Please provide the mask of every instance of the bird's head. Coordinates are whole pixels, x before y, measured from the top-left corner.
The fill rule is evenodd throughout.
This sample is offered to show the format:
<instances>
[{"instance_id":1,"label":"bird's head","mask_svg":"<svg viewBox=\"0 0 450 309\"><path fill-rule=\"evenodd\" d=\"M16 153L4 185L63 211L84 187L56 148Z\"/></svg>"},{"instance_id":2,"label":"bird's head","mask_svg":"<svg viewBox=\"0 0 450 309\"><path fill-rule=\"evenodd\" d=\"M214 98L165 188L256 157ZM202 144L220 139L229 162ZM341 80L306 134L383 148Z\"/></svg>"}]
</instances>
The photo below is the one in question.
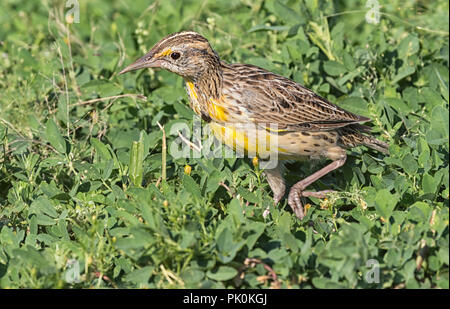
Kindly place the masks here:
<instances>
[{"instance_id":1,"label":"bird's head","mask_svg":"<svg viewBox=\"0 0 450 309\"><path fill-rule=\"evenodd\" d=\"M212 67L220 65L220 61L218 55L211 47L208 41L204 37L197 33L192 31L184 31L169 35L164 38L154 45L152 49L145 55L118 73L121 74L131 71L144 68L162 68L182 76L187 79L195 80Z\"/></svg>"}]
</instances>

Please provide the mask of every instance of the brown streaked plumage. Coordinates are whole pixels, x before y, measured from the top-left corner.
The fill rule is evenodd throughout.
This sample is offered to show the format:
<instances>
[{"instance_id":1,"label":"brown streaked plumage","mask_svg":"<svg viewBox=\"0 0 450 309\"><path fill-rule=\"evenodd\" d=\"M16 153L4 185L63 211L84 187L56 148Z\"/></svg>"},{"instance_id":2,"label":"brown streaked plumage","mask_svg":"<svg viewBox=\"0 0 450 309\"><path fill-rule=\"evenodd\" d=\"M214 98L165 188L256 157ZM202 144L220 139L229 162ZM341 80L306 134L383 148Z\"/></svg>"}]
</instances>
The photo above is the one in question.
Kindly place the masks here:
<instances>
[{"instance_id":1,"label":"brown streaked plumage","mask_svg":"<svg viewBox=\"0 0 450 309\"><path fill-rule=\"evenodd\" d=\"M256 153L258 157L264 158L274 152L283 160L300 160L324 157L334 161L323 168L295 184L289 191L288 202L294 212L301 220L305 216L300 198L312 196L323 199L330 190L316 192L304 191L307 187L321 177L343 165L346 160L346 148L364 145L387 154L389 146L369 135L370 127L361 124L371 120L347 111L335 105L301 85L289 79L255 66L246 64L228 64L222 61L204 37L194 31L186 31L168 35L160 41L144 56L123 70L119 74L138 69L159 67L175 73L184 78L192 109L209 123L215 135L225 143L238 151ZM281 161L275 168L265 171L268 182L274 194L275 204L285 195L285 184L282 172L283 163ZM278 140L278 149L263 149L248 137L252 134L258 136L264 133ZM249 124L244 131L238 124ZM270 126L276 124L276 129Z\"/></svg>"}]
</instances>

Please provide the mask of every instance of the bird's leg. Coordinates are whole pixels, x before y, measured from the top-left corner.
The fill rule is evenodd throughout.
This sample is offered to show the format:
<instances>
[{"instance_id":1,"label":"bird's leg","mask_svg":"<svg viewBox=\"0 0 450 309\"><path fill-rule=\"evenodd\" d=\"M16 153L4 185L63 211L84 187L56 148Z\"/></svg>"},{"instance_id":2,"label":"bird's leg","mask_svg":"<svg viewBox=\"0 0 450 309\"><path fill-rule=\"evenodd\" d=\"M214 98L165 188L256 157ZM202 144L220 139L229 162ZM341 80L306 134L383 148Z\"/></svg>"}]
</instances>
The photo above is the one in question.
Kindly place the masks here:
<instances>
[{"instance_id":1,"label":"bird's leg","mask_svg":"<svg viewBox=\"0 0 450 309\"><path fill-rule=\"evenodd\" d=\"M274 204L276 205L283 197L285 193L286 186L285 185L284 179L282 175L282 167L280 162L276 167L272 169L268 169L264 170L264 174L265 174L270 187L273 193L274 197Z\"/></svg>"},{"instance_id":2,"label":"bird's leg","mask_svg":"<svg viewBox=\"0 0 450 309\"><path fill-rule=\"evenodd\" d=\"M272 169L268 169L264 170L264 173L266 177L270 187L273 193L274 205L276 206L283 197L285 193L286 186L285 185L284 179L282 175L282 164L278 163L276 167ZM264 210L263 215L263 217L266 218L270 212L268 207Z\"/></svg>"},{"instance_id":3,"label":"bird's leg","mask_svg":"<svg viewBox=\"0 0 450 309\"><path fill-rule=\"evenodd\" d=\"M304 191L304 189L325 175L336 169L340 167L344 164L346 160L346 155L342 158L334 161L328 165L316 172L295 184L290 190L288 197L288 203L296 215L299 219L303 219L304 215L304 211L301 202L301 197L312 197L323 198L329 193L333 190L327 190L315 192L308 191Z\"/></svg>"}]
</instances>

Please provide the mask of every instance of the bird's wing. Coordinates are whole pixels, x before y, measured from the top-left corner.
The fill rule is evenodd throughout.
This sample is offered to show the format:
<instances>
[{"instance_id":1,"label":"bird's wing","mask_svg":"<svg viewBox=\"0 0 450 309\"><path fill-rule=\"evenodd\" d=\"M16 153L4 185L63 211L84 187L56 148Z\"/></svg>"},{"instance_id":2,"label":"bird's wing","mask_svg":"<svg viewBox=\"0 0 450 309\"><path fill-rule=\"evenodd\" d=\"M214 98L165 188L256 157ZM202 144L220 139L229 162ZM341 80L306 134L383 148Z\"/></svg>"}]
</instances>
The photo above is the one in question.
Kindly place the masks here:
<instances>
[{"instance_id":1,"label":"bird's wing","mask_svg":"<svg viewBox=\"0 0 450 309\"><path fill-rule=\"evenodd\" d=\"M234 64L232 65L224 65L223 73L226 95L239 104L240 108L245 111L249 119L262 125L276 124L279 130L331 130L352 124L365 122L371 119L357 115L347 111L329 102L312 91L293 81L255 66L243 64Z\"/></svg>"}]
</instances>

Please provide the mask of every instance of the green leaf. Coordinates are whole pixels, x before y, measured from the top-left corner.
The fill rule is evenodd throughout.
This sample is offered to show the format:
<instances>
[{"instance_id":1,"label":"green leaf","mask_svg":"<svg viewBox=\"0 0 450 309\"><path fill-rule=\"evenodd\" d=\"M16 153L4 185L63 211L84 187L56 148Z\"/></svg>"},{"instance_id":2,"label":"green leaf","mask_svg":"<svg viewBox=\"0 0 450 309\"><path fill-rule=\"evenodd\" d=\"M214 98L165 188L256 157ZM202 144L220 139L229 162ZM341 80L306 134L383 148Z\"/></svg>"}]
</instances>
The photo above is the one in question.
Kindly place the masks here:
<instances>
[{"instance_id":1,"label":"green leaf","mask_svg":"<svg viewBox=\"0 0 450 309\"><path fill-rule=\"evenodd\" d=\"M43 242L47 245L51 245L53 243L58 239L48 234L40 233L42 234L38 234L36 238L37 240Z\"/></svg>"},{"instance_id":2,"label":"green leaf","mask_svg":"<svg viewBox=\"0 0 450 309\"><path fill-rule=\"evenodd\" d=\"M299 246L297 243L297 241L294 236L290 233L283 233L282 236L282 240L286 246L290 248L293 252L298 252L299 250Z\"/></svg>"},{"instance_id":3,"label":"green leaf","mask_svg":"<svg viewBox=\"0 0 450 309\"><path fill-rule=\"evenodd\" d=\"M394 108L398 111L404 113L408 113L410 112L410 108L403 100L395 98L385 98L384 101L390 106Z\"/></svg>"},{"instance_id":4,"label":"green leaf","mask_svg":"<svg viewBox=\"0 0 450 309\"><path fill-rule=\"evenodd\" d=\"M266 225L264 223L260 222L252 222L246 225L246 232L245 232L243 237L247 246L247 247L250 251L254 246L256 242L263 233L265 229Z\"/></svg>"},{"instance_id":5,"label":"green leaf","mask_svg":"<svg viewBox=\"0 0 450 309\"><path fill-rule=\"evenodd\" d=\"M237 226L245 222L245 217L243 213L243 208L241 204L238 199L233 199L230 203L228 207L228 211L229 213L232 217L234 222Z\"/></svg>"},{"instance_id":6,"label":"green leaf","mask_svg":"<svg viewBox=\"0 0 450 309\"><path fill-rule=\"evenodd\" d=\"M422 188L425 194L429 193L434 194L438 188L437 187L438 183L435 181L434 177L430 175L427 173L428 174L424 174L422 180Z\"/></svg>"},{"instance_id":7,"label":"green leaf","mask_svg":"<svg viewBox=\"0 0 450 309\"><path fill-rule=\"evenodd\" d=\"M223 177L221 173L217 170L215 170L210 174L208 175L206 185L205 193L214 192L218 189L220 181L221 181Z\"/></svg>"},{"instance_id":8,"label":"green leaf","mask_svg":"<svg viewBox=\"0 0 450 309\"><path fill-rule=\"evenodd\" d=\"M232 233L228 227L225 227L216 238L216 242L217 248L220 252L227 252L231 250L233 245L233 237Z\"/></svg>"},{"instance_id":9,"label":"green leaf","mask_svg":"<svg viewBox=\"0 0 450 309\"><path fill-rule=\"evenodd\" d=\"M326 73L332 76L338 76L345 73L347 71L346 67L342 64L336 61L326 61L324 64L324 69Z\"/></svg>"},{"instance_id":10,"label":"green leaf","mask_svg":"<svg viewBox=\"0 0 450 309\"><path fill-rule=\"evenodd\" d=\"M345 66L348 71L352 71L356 69L356 65L354 61L353 56L349 54L350 53L344 51L343 54L343 62Z\"/></svg>"},{"instance_id":11,"label":"green leaf","mask_svg":"<svg viewBox=\"0 0 450 309\"><path fill-rule=\"evenodd\" d=\"M201 197L201 191L199 186L194 180L192 177L186 174L184 174L183 179L183 187L194 197L200 199Z\"/></svg>"},{"instance_id":12,"label":"green leaf","mask_svg":"<svg viewBox=\"0 0 450 309\"><path fill-rule=\"evenodd\" d=\"M146 284L149 280L155 267L153 266L147 266L142 268L133 271L127 274L124 278L124 280L138 284Z\"/></svg>"},{"instance_id":13,"label":"green leaf","mask_svg":"<svg viewBox=\"0 0 450 309\"><path fill-rule=\"evenodd\" d=\"M439 144L448 143L449 135L449 110L441 106L435 106L432 111L431 116L430 116L432 120L430 128L426 135L426 138L429 144Z\"/></svg>"},{"instance_id":14,"label":"green leaf","mask_svg":"<svg viewBox=\"0 0 450 309\"><path fill-rule=\"evenodd\" d=\"M401 41L398 47L398 53L399 59L403 59L411 56L418 52L419 50L420 45L418 37L414 34L410 34Z\"/></svg>"},{"instance_id":15,"label":"green leaf","mask_svg":"<svg viewBox=\"0 0 450 309\"><path fill-rule=\"evenodd\" d=\"M359 115L368 116L370 116L369 112L369 108L368 104L365 100L360 97L346 97L342 100L339 100L337 103L340 107L344 109Z\"/></svg>"},{"instance_id":16,"label":"green leaf","mask_svg":"<svg viewBox=\"0 0 450 309\"><path fill-rule=\"evenodd\" d=\"M402 164L403 168L408 174L413 175L417 172L418 168L418 165L416 160L412 154L409 153L408 152L402 160Z\"/></svg>"},{"instance_id":17,"label":"green leaf","mask_svg":"<svg viewBox=\"0 0 450 309\"><path fill-rule=\"evenodd\" d=\"M59 217L58 216L58 214L55 209L51 202L48 198L44 196L39 196L35 201L34 200L30 206L30 210L35 213L43 213L53 218Z\"/></svg>"},{"instance_id":18,"label":"green leaf","mask_svg":"<svg viewBox=\"0 0 450 309\"><path fill-rule=\"evenodd\" d=\"M104 169L102 173L102 178L103 180L107 180L110 176L112 172L114 165L114 160L110 159L112 160L109 160Z\"/></svg>"},{"instance_id":19,"label":"green leaf","mask_svg":"<svg viewBox=\"0 0 450 309\"><path fill-rule=\"evenodd\" d=\"M209 271L206 274L206 276L211 279L218 281L224 281L229 280L233 278L238 274L237 270L231 267L227 266L221 266L213 272Z\"/></svg>"},{"instance_id":20,"label":"green leaf","mask_svg":"<svg viewBox=\"0 0 450 309\"><path fill-rule=\"evenodd\" d=\"M419 201L413 204L408 210L408 219L417 221L418 222L423 222L427 220L432 210L430 206L427 203Z\"/></svg>"},{"instance_id":21,"label":"green leaf","mask_svg":"<svg viewBox=\"0 0 450 309\"><path fill-rule=\"evenodd\" d=\"M237 190L238 194L244 198L247 201L251 203L258 203L258 199L254 192L252 192L242 187L238 187Z\"/></svg>"},{"instance_id":22,"label":"green leaf","mask_svg":"<svg viewBox=\"0 0 450 309\"><path fill-rule=\"evenodd\" d=\"M151 234L141 230L142 231L134 230L132 235L128 237L122 237L117 239L116 244L117 248L124 250L139 249L149 246L153 243L153 238Z\"/></svg>"},{"instance_id":23,"label":"green leaf","mask_svg":"<svg viewBox=\"0 0 450 309\"><path fill-rule=\"evenodd\" d=\"M37 235L38 230L38 226L36 216L34 215L32 215L30 220L29 221L30 230L30 234L35 235Z\"/></svg>"},{"instance_id":24,"label":"green leaf","mask_svg":"<svg viewBox=\"0 0 450 309\"><path fill-rule=\"evenodd\" d=\"M182 272L181 277L184 283L188 284L199 285L201 283L205 276L205 273L202 271L198 269L188 268Z\"/></svg>"},{"instance_id":25,"label":"green leaf","mask_svg":"<svg viewBox=\"0 0 450 309\"><path fill-rule=\"evenodd\" d=\"M62 136L55 122L51 118L47 121L46 125L46 129L45 133L47 141L59 152L61 153L65 153L66 151L66 144L65 140Z\"/></svg>"},{"instance_id":26,"label":"green leaf","mask_svg":"<svg viewBox=\"0 0 450 309\"><path fill-rule=\"evenodd\" d=\"M431 168L430 155L430 148L424 138L420 137L418 143L418 149L419 153L418 160L419 165L424 168L425 172L426 172Z\"/></svg>"},{"instance_id":27,"label":"green leaf","mask_svg":"<svg viewBox=\"0 0 450 309\"><path fill-rule=\"evenodd\" d=\"M174 109L176 110L177 114L186 119L193 119L194 114L195 115L193 111L184 104L178 103L180 102L175 102L173 105Z\"/></svg>"},{"instance_id":28,"label":"green leaf","mask_svg":"<svg viewBox=\"0 0 450 309\"><path fill-rule=\"evenodd\" d=\"M407 66L409 65L401 67L396 76L394 78L393 77L392 84L396 84L399 81L408 76L413 74L416 71L414 66Z\"/></svg>"},{"instance_id":29,"label":"green leaf","mask_svg":"<svg viewBox=\"0 0 450 309\"><path fill-rule=\"evenodd\" d=\"M37 220L37 224L40 225L45 225L43 226L51 225L55 225L57 223L56 220L44 214L37 214L36 218Z\"/></svg>"},{"instance_id":30,"label":"green leaf","mask_svg":"<svg viewBox=\"0 0 450 309\"><path fill-rule=\"evenodd\" d=\"M383 189L379 191L378 191L375 198L375 206L378 213L378 214L386 220L388 220L392 214L395 207L398 201L398 197L397 196L392 194L387 189Z\"/></svg>"},{"instance_id":31,"label":"green leaf","mask_svg":"<svg viewBox=\"0 0 450 309\"><path fill-rule=\"evenodd\" d=\"M441 247L438 252L438 254L437 254L441 262L447 265L448 267L449 263L449 250L448 246L446 247Z\"/></svg>"},{"instance_id":32,"label":"green leaf","mask_svg":"<svg viewBox=\"0 0 450 309\"><path fill-rule=\"evenodd\" d=\"M96 151L98 156L103 160L111 160L112 158L110 153L107 147L101 142L97 139L96 138L92 138L91 137L90 142L94 147Z\"/></svg>"},{"instance_id":33,"label":"green leaf","mask_svg":"<svg viewBox=\"0 0 450 309\"><path fill-rule=\"evenodd\" d=\"M15 257L20 259L28 265L28 267L37 267L42 275L47 275L51 274L55 272L55 268L52 262L44 257L42 253L41 253L36 249L28 245L24 247L19 249L13 249L13 253Z\"/></svg>"},{"instance_id":34,"label":"green leaf","mask_svg":"<svg viewBox=\"0 0 450 309\"><path fill-rule=\"evenodd\" d=\"M302 20L301 16L295 11L291 8L287 6L280 1L276 0L273 5L274 12L280 19L289 24L297 24L301 22Z\"/></svg>"},{"instance_id":35,"label":"green leaf","mask_svg":"<svg viewBox=\"0 0 450 309\"><path fill-rule=\"evenodd\" d=\"M218 256L219 260L223 263L228 263L234 259L238 251L245 245L245 241L238 238L234 236L231 229L232 221L228 220L223 222L216 232L216 247L218 251Z\"/></svg>"}]
</instances>

